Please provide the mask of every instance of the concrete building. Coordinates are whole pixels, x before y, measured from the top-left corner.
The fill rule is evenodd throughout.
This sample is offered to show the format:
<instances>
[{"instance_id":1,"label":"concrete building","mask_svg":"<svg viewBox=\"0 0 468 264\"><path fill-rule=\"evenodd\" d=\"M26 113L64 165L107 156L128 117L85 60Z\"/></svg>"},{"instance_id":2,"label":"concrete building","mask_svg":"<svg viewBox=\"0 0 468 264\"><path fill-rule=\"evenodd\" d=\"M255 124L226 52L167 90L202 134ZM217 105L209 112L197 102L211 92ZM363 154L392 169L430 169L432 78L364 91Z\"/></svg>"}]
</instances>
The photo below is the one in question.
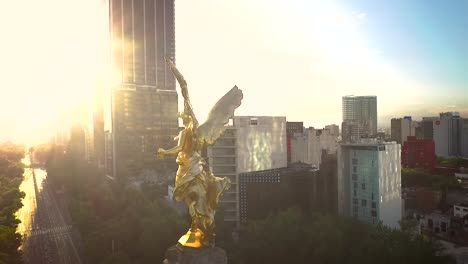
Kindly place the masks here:
<instances>
[{"instance_id":1,"label":"concrete building","mask_svg":"<svg viewBox=\"0 0 468 264\"><path fill-rule=\"evenodd\" d=\"M109 131L105 131L104 134L104 144L105 160L104 167L106 176L109 177L113 178L114 172L113 174L114 167L113 156L114 158L113 151L113 137L111 132Z\"/></svg>"},{"instance_id":2,"label":"concrete building","mask_svg":"<svg viewBox=\"0 0 468 264\"><path fill-rule=\"evenodd\" d=\"M377 96L354 96L343 96L342 99L342 139L345 142L349 142L361 138L375 137L377 134Z\"/></svg>"},{"instance_id":3,"label":"concrete building","mask_svg":"<svg viewBox=\"0 0 468 264\"><path fill-rule=\"evenodd\" d=\"M439 120L439 117L423 117L421 122L420 120L419 125L416 129L416 134L417 138L424 139L434 139L434 124L436 120Z\"/></svg>"},{"instance_id":4,"label":"concrete building","mask_svg":"<svg viewBox=\"0 0 468 264\"><path fill-rule=\"evenodd\" d=\"M468 215L468 204L456 204L458 205L454 205L454 216L463 218L464 217L467 215Z\"/></svg>"},{"instance_id":5,"label":"concrete building","mask_svg":"<svg viewBox=\"0 0 468 264\"><path fill-rule=\"evenodd\" d=\"M425 215L420 219L420 223L421 231L424 233L437 234L440 236L448 236L450 228L451 219L450 215L445 214L439 211L435 211L433 212Z\"/></svg>"},{"instance_id":6,"label":"concrete building","mask_svg":"<svg viewBox=\"0 0 468 264\"><path fill-rule=\"evenodd\" d=\"M241 223L246 224L248 220L258 220L266 218L268 215L293 206L301 208L305 212L311 213L314 201L313 197L318 187L314 184L318 175L318 171L314 171L309 165L297 163L292 167L241 173L239 177L240 185L240 209Z\"/></svg>"},{"instance_id":7,"label":"concrete building","mask_svg":"<svg viewBox=\"0 0 468 264\"><path fill-rule=\"evenodd\" d=\"M238 176L240 173L281 168L287 167L287 152L286 121L286 117L256 116L235 116L232 121L232 125L228 127L224 134L219 138L215 145L208 148L207 153L209 165L216 176L231 178L232 188L221 198L220 205L224 220L224 225L227 230L235 231L240 227L239 216L239 181Z\"/></svg>"},{"instance_id":8,"label":"concrete building","mask_svg":"<svg viewBox=\"0 0 468 264\"><path fill-rule=\"evenodd\" d=\"M81 125L77 124L70 128L70 138L67 152L71 154L74 159L80 159L78 160L88 161L90 155L89 148L89 133L87 133L86 129L87 128Z\"/></svg>"},{"instance_id":9,"label":"concrete building","mask_svg":"<svg viewBox=\"0 0 468 264\"><path fill-rule=\"evenodd\" d=\"M96 165L100 168L105 168L105 116L104 112L105 108L104 104L105 102L104 84L100 81L96 86L94 97L93 108L93 144L95 161Z\"/></svg>"},{"instance_id":10,"label":"concrete building","mask_svg":"<svg viewBox=\"0 0 468 264\"><path fill-rule=\"evenodd\" d=\"M334 212L335 208L330 202L335 194L333 186L333 178L331 174L323 173L310 165L302 163L292 163L289 167L283 168L259 171L243 173L239 174L240 188L240 218L242 224L246 224L248 220L257 220L264 219L270 214L293 207L297 207L305 214L311 214L315 212Z\"/></svg>"},{"instance_id":11,"label":"concrete building","mask_svg":"<svg viewBox=\"0 0 468 264\"><path fill-rule=\"evenodd\" d=\"M329 130L329 134L332 135L336 136L338 137L340 133L339 128L339 126L335 124L330 124L332 125L326 125L324 128L324 129Z\"/></svg>"},{"instance_id":12,"label":"concrete building","mask_svg":"<svg viewBox=\"0 0 468 264\"><path fill-rule=\"evenodd\" d=\"M391 139L399 144L403 145L405 141L406 141L408 136L416 136L416 128L418 124L418 122L412 120L411 116L407 116L403 118L392 118L391 121Z\"/></svg>"},{"instance_id":13,"label":"concrete building","mask_svg":"<svg viewBox=\"0 0 468 264\"><path fill-rule=\"evenodd\" d=\"M229 177L231 181L231 187L221 198L219 205L222 210L226 229L234 230L238 229L239 219L238 197L239 189L238 185L237 162L237 129L231 126L223 134L217 141L216 144L207 149L208 163L215 175L219 177Z\"/></svg>"},{"instance_id":14,"label":"concrete building","mask_svg":"<svg viewBox=\"0 0 468 264\"><path fill-rule=\"evenodd\" d=\"M291 163L291 158L292 152L291 154L292 145L292 141L295 133L303 133L304 129L303 122L288 122L290 121L286 122L287 144L287 162L288 164Z\"/></svg>"},{"instance_id":15,"label":"concrete building","mask_svg":"<svg viewBox=\"0 0 468 264\"><path fill-rule=\"evenodd\" d=\"M468 158L468 118L463 118L463 120L461 126L461 156Z\"/></svg>"},{"instance_id":16,"label":"concrete building","mask_svg":"<svg viewBox=\"0 0 468 264\"><path fill-rule=\"evenodd\" d=\"M116 177L139 176L144 171L151 170L164 171L172 169L173 157L166 158L165 162L156 160L154 156L155 149L159 147L167 148L174 145L173 137L177 134L178 127L177 108L177 96L175 79L165 63L164 55L175 61L175 45L174 0L158 0L136 1L112 0L109 4L109 11L111 67L115 72L116 79L112 87L111 120L112 124L109 135L112 135L113 166L112 173Z\"/></svg>"},{"instance_id":17,"label":"concrete building","mask_svg":"<svg viewBox=\"0 0 468 264\"><path fill-rule=\"evenodd\" d=\"M380 222L383 224L392 228L398 228L402 215L401 184L401 174L400 145L395 142L383 142L371 139L367 139L359 142L340 144L338 150L338 212L342 215L355 217L363 221L375 224Z\"/></svg>"},{"instance_id":18,"label":"concrete building","mask_svg":"<svg viewBox=\"0 0 468 264\"><path fill-rule=\"evenodd\" d=\"M434 138L436 154L443 157L459 156L463 156L466 151L468 139L468 123L467 119L461 118L458 112L449 112L445 113L440 113L440 117L439 120L434 121ZM464 156L468 157L468 155Z\"/></svg>"},{"instance_id":19,"label":"concrete building","mask_svg":"<svg viewBox=\"0 0 468 264\"><path fill-rule=\"evenodd\" d=\"M291 139L291 163L300 162L309 164L313 164L310 162L309 155L309 133L307 128L305 131L307 133L295 133L294 135Z\"/></svg>"},{"instance_id":20,"label":"concrete building","mask_svg":"<svg viewBox=\"0 0 468 264\"><path fill-rule=\"evenodd\" d=\"M322 152L324 149L328 154L336 153L337 149L337 143L339 135L339 130L337 125L330 125L322 129L316 129L312 127L305 129L303 133L295 133L291 145L291 162L301 162L313 165L320 166L321 162Z\"/></svg>"}]
</instances>

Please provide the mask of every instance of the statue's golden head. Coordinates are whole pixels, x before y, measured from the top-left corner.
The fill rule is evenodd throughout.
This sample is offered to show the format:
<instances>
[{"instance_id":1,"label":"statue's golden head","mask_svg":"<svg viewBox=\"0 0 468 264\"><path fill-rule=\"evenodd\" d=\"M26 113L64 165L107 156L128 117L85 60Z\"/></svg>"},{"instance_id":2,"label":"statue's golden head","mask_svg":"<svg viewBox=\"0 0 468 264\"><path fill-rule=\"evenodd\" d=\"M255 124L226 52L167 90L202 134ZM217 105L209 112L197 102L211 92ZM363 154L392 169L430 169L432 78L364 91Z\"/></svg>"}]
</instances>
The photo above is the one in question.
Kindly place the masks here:
<instances>
[{"instance_id":1,"label":"statue's golden head","mask_svg":"<svg viewBox=\"0 0 468 264\"><path fill-rule=\"evenodd\" d=\"M182 119L184 126L186 126L190 124L191 122L192 124L192 117L184 112L179 112L178 115L178 117Z\"/></svg>"}]
</instances>

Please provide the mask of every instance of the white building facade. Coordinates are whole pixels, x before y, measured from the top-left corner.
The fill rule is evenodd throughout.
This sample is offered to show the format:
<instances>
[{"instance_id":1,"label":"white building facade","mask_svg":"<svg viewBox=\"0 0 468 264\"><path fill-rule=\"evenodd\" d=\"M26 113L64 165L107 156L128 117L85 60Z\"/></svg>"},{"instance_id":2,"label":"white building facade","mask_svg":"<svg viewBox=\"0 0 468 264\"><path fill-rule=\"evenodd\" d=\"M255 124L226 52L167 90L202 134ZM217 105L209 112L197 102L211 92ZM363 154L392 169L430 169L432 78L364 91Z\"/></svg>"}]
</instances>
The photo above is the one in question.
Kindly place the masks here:
<instances>
[{"instance_id":1,"label":"white building facade","mask_svg":"<svg viewBox=\"0 0 468 264\"><path fill-rule=\"evenodd\" d=\"M408 116L409 117L399 118L395 118L391 119L391 139L402 145L406 142L408 136L416 136L416 127L418 126L418 122L414 121Z\"/></svg>"},{"instance_id":2,"label":"white building facade","mask_svg":"<svg viewBox=\"0 0 468 264\"><path fill-rule=\"evenodd\" d=\"M232 123L221 137L217 140L216 144L207 149L208 162L214 174L219 177L229 177L233 186L221 197L220 206L223 210L225 224L228 225L228 229L234 230L240 228L239 209L239 181L238 176L240 173L264 170L287 167L287 154L286 117L258 116L235 116Z\"/></svg>"},{"instance_id":3,"label":"white building facade","mask_svg":"<svg viewBox=\"0 0 468 264\"><path fill-rule=\"evenodd\" d=\"M392 228L399 228L399 222L402 217L401 180L401 146L395 142L384 142L368 139L355 143L341 144L338 148L338 210L341 215L350 216L366 222L374 224L381 223Z\"/></svg>"},{"instance_id":4,"label":"white building facade","mask_svg":"<svg viewBox=\"0 0 468 264\"><path fill-rule=\"evenodd\" d=\"M287 147L286 124L286 117L260 116L234 116L233 125L237 131L237 172L240 173L279 168L287 167Z\"/></svg>"},{"instance_id":5,"label":"white building facade","mask_svg":"<svg viewBox=\"0 0 468 264\"><path fill-rule=\"evenodd\" d=\"M445 113L440 113L440 117L438 120L434 120L433 130L435 146L436 155L439 156L446 157L461 156L468 157L468 119L464 118L461 118L458 112L449 112Z\"/></svg>"},{"instance_id":6,"label":"white building facade","mask_svg":"<svg viewBox=\"0 0 468 264\"><path fill-rule=\"evenodd\" d=\"M336 153L337 149L337 143L339 135L339 130L337 125L330 125L322 129L316 129L312 127L304 130L304 133L296 133L293 138L291 144L291 162L301 162L309 164L318 166L321 164L321 160L322 150L326 150L328 154Z\"/></svg>"}]
</instances>

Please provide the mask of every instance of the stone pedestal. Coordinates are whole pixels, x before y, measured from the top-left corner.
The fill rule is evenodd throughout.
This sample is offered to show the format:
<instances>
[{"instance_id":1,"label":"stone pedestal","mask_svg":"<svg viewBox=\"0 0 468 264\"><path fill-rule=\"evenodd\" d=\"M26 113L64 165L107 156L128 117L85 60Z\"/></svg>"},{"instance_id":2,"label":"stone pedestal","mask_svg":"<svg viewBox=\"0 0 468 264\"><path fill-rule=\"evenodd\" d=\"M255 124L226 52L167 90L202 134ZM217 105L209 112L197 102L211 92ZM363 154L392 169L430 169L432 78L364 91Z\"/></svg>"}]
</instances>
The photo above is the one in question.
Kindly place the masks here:
<instances>
[{"instance_id":1,"label":"stone pedestal","mask_svg":"<svg viewBox=\"0 0 468 264\"><path fill-rule=\"evenodd\" d=\"M227 264L227 257L225 252L223 249L216 247L209 247L195 248L185 247L179 244L175 245L166 250L166 258L162 264Z\"/></svg>"}]
</instances>

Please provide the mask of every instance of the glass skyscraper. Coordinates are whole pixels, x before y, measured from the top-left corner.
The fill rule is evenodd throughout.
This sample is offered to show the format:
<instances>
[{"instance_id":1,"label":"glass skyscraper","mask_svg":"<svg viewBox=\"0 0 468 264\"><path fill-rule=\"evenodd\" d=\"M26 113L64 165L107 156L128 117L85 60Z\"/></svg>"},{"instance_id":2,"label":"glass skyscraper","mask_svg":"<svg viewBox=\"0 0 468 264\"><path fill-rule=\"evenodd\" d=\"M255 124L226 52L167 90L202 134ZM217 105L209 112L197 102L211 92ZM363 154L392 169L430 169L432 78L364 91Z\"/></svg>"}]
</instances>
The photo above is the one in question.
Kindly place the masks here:
<instances>
[{"instance_id":1,"label":"glass skyscraper","mask_svg":"<svg viewBox=\"0 0 468 264\"><path fill-rule=\"evenodd\" d=\"M175 61L175 27L174 0L110 0L109 5L110 46L111 65L114 81L112 89L112 129L111 133L112 141L113 161L113 176L137 176L146 171L161 171L166 167L167 163L156 161L155 153L158 147L168 148L174 144L173 137L178 133L177 98L175 79L166 64L164 57L168 57Z\"/></svg>"},{"instance_id":2,"label":"glass skyscraper","mask_svg":"<svg viewBox=\"0 0 468 264\"><path fill-rule=\"evenodd\" d=\"M342 127L342 138L344 142L350 142L356 139L374 137L377 135L377 96L342 96L342 116L343 120Z\"/></svg>"}]
</instances>

